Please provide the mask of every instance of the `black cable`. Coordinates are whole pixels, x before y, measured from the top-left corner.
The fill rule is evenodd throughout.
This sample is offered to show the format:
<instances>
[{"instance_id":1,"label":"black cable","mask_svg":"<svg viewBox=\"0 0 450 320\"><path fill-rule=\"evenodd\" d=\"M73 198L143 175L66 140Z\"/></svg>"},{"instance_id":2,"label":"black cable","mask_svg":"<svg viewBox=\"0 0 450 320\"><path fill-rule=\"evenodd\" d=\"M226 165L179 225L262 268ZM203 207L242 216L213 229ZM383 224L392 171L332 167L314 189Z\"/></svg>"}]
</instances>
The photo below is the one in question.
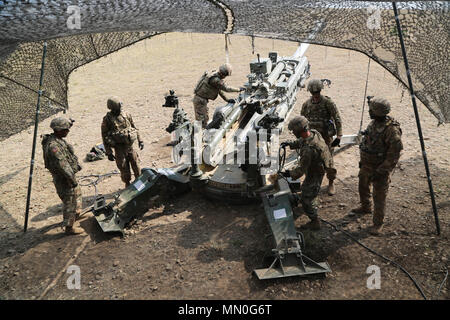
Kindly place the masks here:
<instances>
[{"instance_id":1,"label":"black cable","mask_svg":"<svg viewBox=\"0 0 450 320\"><path fill-rule=\"evenodd\" d=\"M80 182L89 178L94 177L92 178L97 178L95 181L87 183L88 184L82 184L80 183L81 186L86 186L95 185L105 178L120 173L116 170L115 170L108 173L100 175L93 174L91 175L81 176L80 178Z\"/></svg>"},{"instance_id":2,"label":"black cable","mask_svg":"<svg viewBox=\"0 0 450 320\"><path fill-rule=\"evenodd\" d=\"M370 252L378 256L387 261L391 264L397 267L403 272L411 279L418 290L424 299L427 300L427 298L423 291L416 281L402 266L388 258L378 253L372 249L368 247L355 238L349 233L339 228L335 225L321 218L319 218L321 221L331 226L336 230L341 232L346 235L351 239Z\"/></svg>"},{"instance_id":3,"label":"black cable","mask_svg":"<svg viewBox=\"0 0 450 320\"><path fill-rule=\"evenodd\" d=\"M95 198L96 199L98 195L97 184L101 182L104 178L109 177L116 174L118 174L120 173L116 170L115 170L108 173L101 175L95 175L95 174L83 176L80 177L80 181L79 185L82 186L94 186L95 192ZM91 181L88 183L83 184L82 182L85 180L89 179L90 178L98 178L94 181ZM94 199L94 204L95 202L95 200Z\"/></svg>"}]
</instances>

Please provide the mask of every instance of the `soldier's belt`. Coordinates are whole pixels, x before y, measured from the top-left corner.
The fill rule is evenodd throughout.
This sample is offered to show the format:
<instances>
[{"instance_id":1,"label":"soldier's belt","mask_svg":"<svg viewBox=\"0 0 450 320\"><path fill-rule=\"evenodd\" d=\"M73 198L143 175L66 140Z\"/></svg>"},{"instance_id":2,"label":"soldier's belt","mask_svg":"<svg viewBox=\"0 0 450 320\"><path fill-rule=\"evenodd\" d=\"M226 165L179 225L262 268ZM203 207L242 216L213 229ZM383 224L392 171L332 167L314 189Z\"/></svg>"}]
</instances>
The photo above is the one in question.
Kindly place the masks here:
<instances>
[{"instance_id":1,"label":"soldier's belt","mask_svg":"<svg viewBox=\"0 0 450 320\"><path fill-rule=\"evenodd\" d=\"M360 151L369 155L374 156L381 158L385 156L387 154L385 153L379 152L367 150L367 149L360 148Z\"/></svg>"},{"instance_id":2,"label":"soldier's belt","mask_svg":"<svg viewBox=\"0 0 450 320\"><path fill-rule=\"evenodd\" d=\"M197 94L194 94L200 98L207 100L209 100L209 99L201 96Z\"/></svg>"},{"instance_id":3,"label":"soldier's belt","mask_svg":"<svg viewBox=\"0 0 450 320\"><path fill-rule=\"evenodd\" d=\"M310 121L309 123L311 128L312 127L320 127L320 128L324 127L324 122L322 121Z\"/></svg>"}]
</instances>

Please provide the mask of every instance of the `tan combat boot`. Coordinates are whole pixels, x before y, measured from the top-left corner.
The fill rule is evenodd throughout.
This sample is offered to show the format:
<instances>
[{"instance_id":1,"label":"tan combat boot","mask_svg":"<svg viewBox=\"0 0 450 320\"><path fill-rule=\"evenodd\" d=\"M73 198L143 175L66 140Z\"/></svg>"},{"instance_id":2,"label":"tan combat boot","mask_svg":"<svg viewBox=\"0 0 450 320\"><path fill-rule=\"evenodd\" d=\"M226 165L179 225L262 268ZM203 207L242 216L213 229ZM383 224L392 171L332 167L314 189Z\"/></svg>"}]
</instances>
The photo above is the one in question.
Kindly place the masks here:
<instances>
[{"instance_id":1,"label":"tan combat boot","mask_svg":"<svg viewBox=\"0 0 450 320\"><path fill-rule=\"evenodd\" d=\"M300 227L302 229L307 229L316 231L321 229L321 227L320 222L318 218L314 218L316 219L313 219L309 222L305 224Z\"/></svg>"},{"instance_id":2,"label":"tan combat boot","mask_svg":"<svg viewBox=\"0 0 450 320\"><path fill-rule=\"evenodd\" d=\"M363 215L370 214L372 213L372 209L369 207L359 206L358 208L352 209L348 215L349 216L351 217L357 215Z\"/></svg>"},{"instance_id":3,"label":"tan combat boot","mask_svg":"<svg viewBox=\"0 0 450 320\"><path fill-rule=\"evenodd\" d=\"M83 229L71 226L66 226L65 229L65 234L68 235L74 235L84 233L84 231Z\"/></svg>"},{"instance_id":4,"label":"tan combat boot","mask_svg":"<svg viewBox=\"0 0 450 320\"><path fill-rule=\"evenodd\" d=\"M330 195L331 196L335 194L334 180L329 180L328 191L327 189L328 195Z\"/></svg>"},{"instance_id":5,"label":"tan combat boot","mask_svg":"<svg viewBox=\"0 0 450 320\"><path fill-rule=\"evenodd\" d=\"M383 225L371 225L373 226L369 227L368 232L372 235L380 235L382 231L383 227Z\"/></svg>"}]
</instances>

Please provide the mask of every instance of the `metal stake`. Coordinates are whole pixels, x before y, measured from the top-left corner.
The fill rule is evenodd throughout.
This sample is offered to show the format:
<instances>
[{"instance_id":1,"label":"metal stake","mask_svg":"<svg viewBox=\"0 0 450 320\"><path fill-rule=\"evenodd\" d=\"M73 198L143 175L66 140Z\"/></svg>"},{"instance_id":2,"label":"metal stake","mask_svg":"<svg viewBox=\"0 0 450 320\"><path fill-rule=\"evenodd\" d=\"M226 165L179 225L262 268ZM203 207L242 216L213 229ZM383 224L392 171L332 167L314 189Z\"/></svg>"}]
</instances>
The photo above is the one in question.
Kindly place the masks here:
<instances>
[{"instance_id":1,"label":"metal stake","mask_svg":"<svg viewBox=\"0 0 450 320\"><path fill-rule=\"evenodd\" d=\"M42 90L44 73L45 63L45 59L47 51L47 42L44 42L43 51L40 79L37 104L35 118L35 124L33 141L30 168L29 180L28 185L28 189L26 207L24 227L24 234L27 230L31 193L34 165L35 153L37 136L38 126L39 121L40 99L42 95Z\"/></svg>"}]
</instances>

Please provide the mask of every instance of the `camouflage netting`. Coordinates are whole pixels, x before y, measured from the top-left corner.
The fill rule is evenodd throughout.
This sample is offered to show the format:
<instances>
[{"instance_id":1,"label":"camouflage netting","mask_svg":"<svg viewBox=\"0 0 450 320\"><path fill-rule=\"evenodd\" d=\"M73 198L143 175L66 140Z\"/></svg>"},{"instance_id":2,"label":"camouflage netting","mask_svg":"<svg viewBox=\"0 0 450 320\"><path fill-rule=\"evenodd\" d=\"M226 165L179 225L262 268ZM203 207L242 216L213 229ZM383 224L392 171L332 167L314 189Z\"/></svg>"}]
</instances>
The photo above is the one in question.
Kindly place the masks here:
<instances>
[{"instance_id":1,"label":"camouflage netting","mask_svg":"<svg viewBox=\"0 0 450 320\"><path fill-rule=\"evenodd\" d=\"M0 1L0 140L20 131L33 124L42 55L42 42L47 39L48 45L41 112L40 120L67 107L67 83L70 73L78 67L107 54L158 33L175 31L207 33L229 33L318 44L355 50L366 54L379 63L406 85L407 80L391 2L268 0L160 0L156 1L138 0L81 0L77 1L61 0ZM411 73L417 96L436 117L441 122L450 122L449 63L449 31L450 27L449 2L415 2L398 4ZM80 9L80 29L68 28L77 20L73 5Z\"/></svg>"}]
</instances>

